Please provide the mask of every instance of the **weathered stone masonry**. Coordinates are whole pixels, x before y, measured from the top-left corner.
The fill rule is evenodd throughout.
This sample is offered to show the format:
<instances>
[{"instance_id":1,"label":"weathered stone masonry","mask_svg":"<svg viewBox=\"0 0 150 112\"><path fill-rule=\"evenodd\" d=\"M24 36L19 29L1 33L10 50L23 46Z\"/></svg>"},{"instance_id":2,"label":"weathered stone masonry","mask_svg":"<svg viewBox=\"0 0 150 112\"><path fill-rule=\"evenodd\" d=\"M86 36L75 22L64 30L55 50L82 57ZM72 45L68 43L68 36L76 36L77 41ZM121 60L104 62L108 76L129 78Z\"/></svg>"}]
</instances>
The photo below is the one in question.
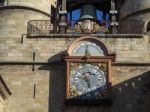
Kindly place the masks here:
<instances>
[{"instance_id":1,"label":"weathered stone masonry","mask_svg":"<svg viewBox=\"0 0 150 112\"><path fill-rule=\"evenodd\" d=\"M2 78L8 87L11 93L12 93L7 100L3 100L0 96L0 112L69 112L134 112L149 112L150 108L149 103L150 105L150 82L150 38L149 33L138 35L119 34L113 35L108 35L96 36L101 40L108 45L112 52L116 53L116 60L112 64L113 102L111 106L106 105L92 106L77 106L65 105L64 101L65 99L65 91L66 69L66 65L62 58L62 52L67 50L68 46L77 38L80 38L80 36L73 37L56 37L48 36L46 37L38 36L31 37L27 36L27 23L31 20L50 20L51 5L55 6L55 0L6 0L9 2L5 2L5 6L0 7L0 74ZM138 13L136 5L134 7L129 0L122 6L121 11L121 20L131 20L135 19L144 21L146 28L146 24L149 20L149 12L147 11L142 14ZM141 10L149 8L148 0L143 0L145 4L139 5ZM141 0L135 0L137 4L141 3ZM130 8L126 8L127 4L131 4ZM131 26L127 26L124 30L127 30ZM137 28L132 28L135 30ZM130 14L126 13L129 12Z\"/></svg>"},{"instance_id":2,"label":"weathered stone masonry","mask_svg":"<svg viewBox=\"0 0 150 112\"><path fill-rule=\"evenodd\" d=\"M39 111L47 112L48 110L52 112L55 111L59 112L64 111L78 111L75 109L87 110L86 108L82 107L81 108L77 107L72 108L64 105L65 91L65 63L61 61L61 56L60 52L66 50L68 46L75 38L24 38L21 44L19 40L16 44L15 42L16 47L13 50L19 53L21 48L26 46L26 51L20 53L23 55L19 55L16 53L11 52L12 54L5 57L5 64L1 66L1 73L8 86L11 90L12 94L6 103L4 110L8 112L13 110L14 112L21 111L26 112L26 111L30 112ZM113 85L114 91L113 93L115 98L114 101L113 106L110 107L112 111L117 111L119 112L122 106L126 106L124 111L135 109L140 110L144 108L148 108L149 100L148 94L144 97L142 96L146 93L142 93L142 86L148 83L149 76L148 76L150 68L147 63L149 58L148 51L145 51L145 55L143 49L148 50L148 47L146 47L145 42L148 46L148 36L137 38L100 38L104 41L110 46L111 50L116 52L117 55L115 64L113 63L112 71ZM33 55L33 50L27 48L31 45L35 52L35 59L34 64L32 64L33 60L32 61ZM96 110L101 111L101 108L98 106L97 108L89 107L94 109L88 110L90 111ZM139 47L138 46L140 42L144 44ZM145 102L142 105L138 102ZM9 61L14 63L15 64L9 63ZM34 86L37 86L35 91ZM8 46L6 47L10 46L8 44L4 44ZM55 61L57 63L50 63ZM117 110L116 107L120 107ZM7 52L9 55L10 51ZM138 48L134 47L137 46Z\"/></svg>"}]
</instances>

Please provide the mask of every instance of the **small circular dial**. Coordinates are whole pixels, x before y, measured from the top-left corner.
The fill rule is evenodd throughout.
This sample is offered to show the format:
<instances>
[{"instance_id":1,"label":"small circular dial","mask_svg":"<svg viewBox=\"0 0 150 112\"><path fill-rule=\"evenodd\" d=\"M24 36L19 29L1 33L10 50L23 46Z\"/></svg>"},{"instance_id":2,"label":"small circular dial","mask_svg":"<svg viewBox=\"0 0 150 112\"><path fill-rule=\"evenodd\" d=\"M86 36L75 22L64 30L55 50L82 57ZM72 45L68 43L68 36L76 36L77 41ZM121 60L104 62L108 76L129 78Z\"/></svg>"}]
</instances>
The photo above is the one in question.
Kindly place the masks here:
<instances>
[{"instance_id":1,"label":"small circular dial","mask_svg":"<svg viewBox=\"0 0 150 112\"><path fill-rule=\"evenodd\" d=\"M72 53L75 55L85 55L86 50L88 50L90 54L95 56L96 55L102 55L103 57L104 54L103 49L99 46L97 44L90 42L85 42L87 41L83 42L85 41L82 42L76 46L76 47L73 51Z\"/></svg>"},{"instance_id":2,"label":"small circular dial","mask_svg":"<svg viewBox=\"0 0 150 112\"><path fill-rule=\"evenodd\" d=\"M106 80L105 73L100 69L98 69L100 68L96 66L91 64L85 64L78 67L78 68L72 71L71 76L70 82L70 86L74 91L75 89L78 95L82 95L88 93L92 91L96 91L97 89L101 88L106 85Z\"/></svg>"}]
</instances>

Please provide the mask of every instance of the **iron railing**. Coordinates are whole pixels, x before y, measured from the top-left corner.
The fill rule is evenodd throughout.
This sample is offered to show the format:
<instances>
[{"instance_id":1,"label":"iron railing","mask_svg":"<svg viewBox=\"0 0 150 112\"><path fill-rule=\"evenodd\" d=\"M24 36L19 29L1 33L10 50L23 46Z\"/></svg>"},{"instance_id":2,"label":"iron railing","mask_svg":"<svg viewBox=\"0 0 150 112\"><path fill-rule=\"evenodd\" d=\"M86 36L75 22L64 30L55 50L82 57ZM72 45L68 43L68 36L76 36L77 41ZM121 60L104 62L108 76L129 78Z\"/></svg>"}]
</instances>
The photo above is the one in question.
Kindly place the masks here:
<instances>
[{"instance_id":1,"label":"iron railing","mask_svg":"<svg viewBox=\"0 0 150 112\"><path fill-rule=\"evenodd\" d=\"M56 30L58 31L54 31L53 23L52 25L50 21L51 20L32 20L28 22L27 27L27 34L30 35L42 35L57 34L55 33L59 34L59 29L57 26ZM123 21L120 21L118 26L117 27L117 31L115 31L119 34L142 34L144 30L143 31L144 27L144 23L143 21L131 20L127 20ZM95 32L99 34L104 34L106 33L111 34L111 26L109 21L107 21L101 28L98 32ZM77 33L79 33L75 31L75 26L74 28L76 21L68 21L67 26L66 34L67 33L72 34ZM107 32L103 30L108 29L108 31Z\"/></svg>"},{"instance_id":2,"label":"iron railing","mask_svg":"<svg viewBox=\"0 0 150 112\"><path fill-rule=\"evenodd\" d=\"M32 20L28 22L27 27L27 34L30 35L46 35L50 34L59 33L59 29L58 25L55 32L54 29L53 24L51 24L50 20ZM81 33L76 31L74 25L75 27L75 23L78 21L68 21L67 24L66 34L67 33L71 34L76 33ZM109 25L108 21L105 26L104 24L99 31L96 33L102 33L106 32L103 30L108 29L108 23Z\"/></svg>"},{"instance_id":3,"label":"iron railing","mask_svg":"<svg viewBox=\"0 0 150 112\"><path fill-rule=\"evenodd\" d=\"M32 20L28 22L27 27L27 34L30 35L30 34L37 35L44 35L48 34L53 33L53 24L51 24L51 21L47 20Z\"/></svg>"}]
</instances>

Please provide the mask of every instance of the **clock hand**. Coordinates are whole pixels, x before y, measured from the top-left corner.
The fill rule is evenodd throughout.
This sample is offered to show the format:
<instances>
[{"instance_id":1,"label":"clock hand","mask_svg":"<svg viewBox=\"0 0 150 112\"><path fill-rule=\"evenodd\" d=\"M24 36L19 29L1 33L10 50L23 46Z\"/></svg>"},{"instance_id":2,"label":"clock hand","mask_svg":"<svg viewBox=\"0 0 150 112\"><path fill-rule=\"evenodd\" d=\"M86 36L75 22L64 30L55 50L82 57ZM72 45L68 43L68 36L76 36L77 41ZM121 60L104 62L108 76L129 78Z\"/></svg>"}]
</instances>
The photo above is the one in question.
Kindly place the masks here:
<instances>
[{"instance_id":1,"label":"clock hand","mask_svg":"<svg viewBox=\"0 0 150 112\"><path fill-rule=\"evenodd\" d=\"M87 87L90 88L90 82L87 82Z\"/></svg>"},{"instance_id":2,"label":"clock hand","mask_svg":"<svg viewBox=\"0 0 150 112\"><path fill-rule=\"evenodd\" d=\"M87 85L89 89L90 87L90 79L86 74L85 77L84 76L86 83L87 81Z\"/></svg>"},{"instance_id":3,"label":"clock hand","mask_svg":"<svg viewBox=\"0 0 150 112\"><path fill-rule=\"evenodd\" d=\"M88 72L83 72L83 76L82 79L86 81L88 88L90 88L90 79L89 75L92 75Z\"/></svg>"},{"instance_id":4,"label":"clock hand","mask_svg":"<svg viewBox=\"0 0 150 112\"><path fill-rule=\"evenodd\" d=\"M85 75L85 79L87 83L88 81L89 83L90 79L89 77Z\"/></svg>"},{"instance_id":5,"label":"clock hand","mask_svg":"<svg viewBox=\"0 0 150 112\"><path fill-rule=\"evenodd\" d=\"M89 51L88 44L85 48L85 56L90 57L88 56L92 56L91 55Z\"/></svg>"},{"instance_id":6,"label":"clock hand","mask_svg":"<svg viewBox=\"0 0 150 112\"><path fill-rule=\"evenodd\" d=\"M93 72L93 74L89 72L89 75L95 75Z\"/></svg>"}]
</instances>

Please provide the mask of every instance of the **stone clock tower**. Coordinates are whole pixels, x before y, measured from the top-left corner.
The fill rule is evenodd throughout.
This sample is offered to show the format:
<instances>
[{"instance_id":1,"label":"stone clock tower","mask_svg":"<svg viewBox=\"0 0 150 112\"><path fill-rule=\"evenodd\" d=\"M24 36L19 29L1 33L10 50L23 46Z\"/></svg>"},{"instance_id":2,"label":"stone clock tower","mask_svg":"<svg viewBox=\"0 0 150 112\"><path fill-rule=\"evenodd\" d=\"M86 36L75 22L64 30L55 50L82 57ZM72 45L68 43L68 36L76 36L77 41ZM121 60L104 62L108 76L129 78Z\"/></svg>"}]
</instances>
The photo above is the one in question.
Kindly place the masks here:
<instances>
[{"instance_id":1,"label":"stone clock tower","mask_svg":"<svg viewBox=\"0 0 150 112\"><path fill-rule=\"evenodd\" d=\"M149 104L150 94L150 12L150 0L81 0L0 0L0 112L134 112L149 112L150 110Z\"/></svg>"}]
</instances>

